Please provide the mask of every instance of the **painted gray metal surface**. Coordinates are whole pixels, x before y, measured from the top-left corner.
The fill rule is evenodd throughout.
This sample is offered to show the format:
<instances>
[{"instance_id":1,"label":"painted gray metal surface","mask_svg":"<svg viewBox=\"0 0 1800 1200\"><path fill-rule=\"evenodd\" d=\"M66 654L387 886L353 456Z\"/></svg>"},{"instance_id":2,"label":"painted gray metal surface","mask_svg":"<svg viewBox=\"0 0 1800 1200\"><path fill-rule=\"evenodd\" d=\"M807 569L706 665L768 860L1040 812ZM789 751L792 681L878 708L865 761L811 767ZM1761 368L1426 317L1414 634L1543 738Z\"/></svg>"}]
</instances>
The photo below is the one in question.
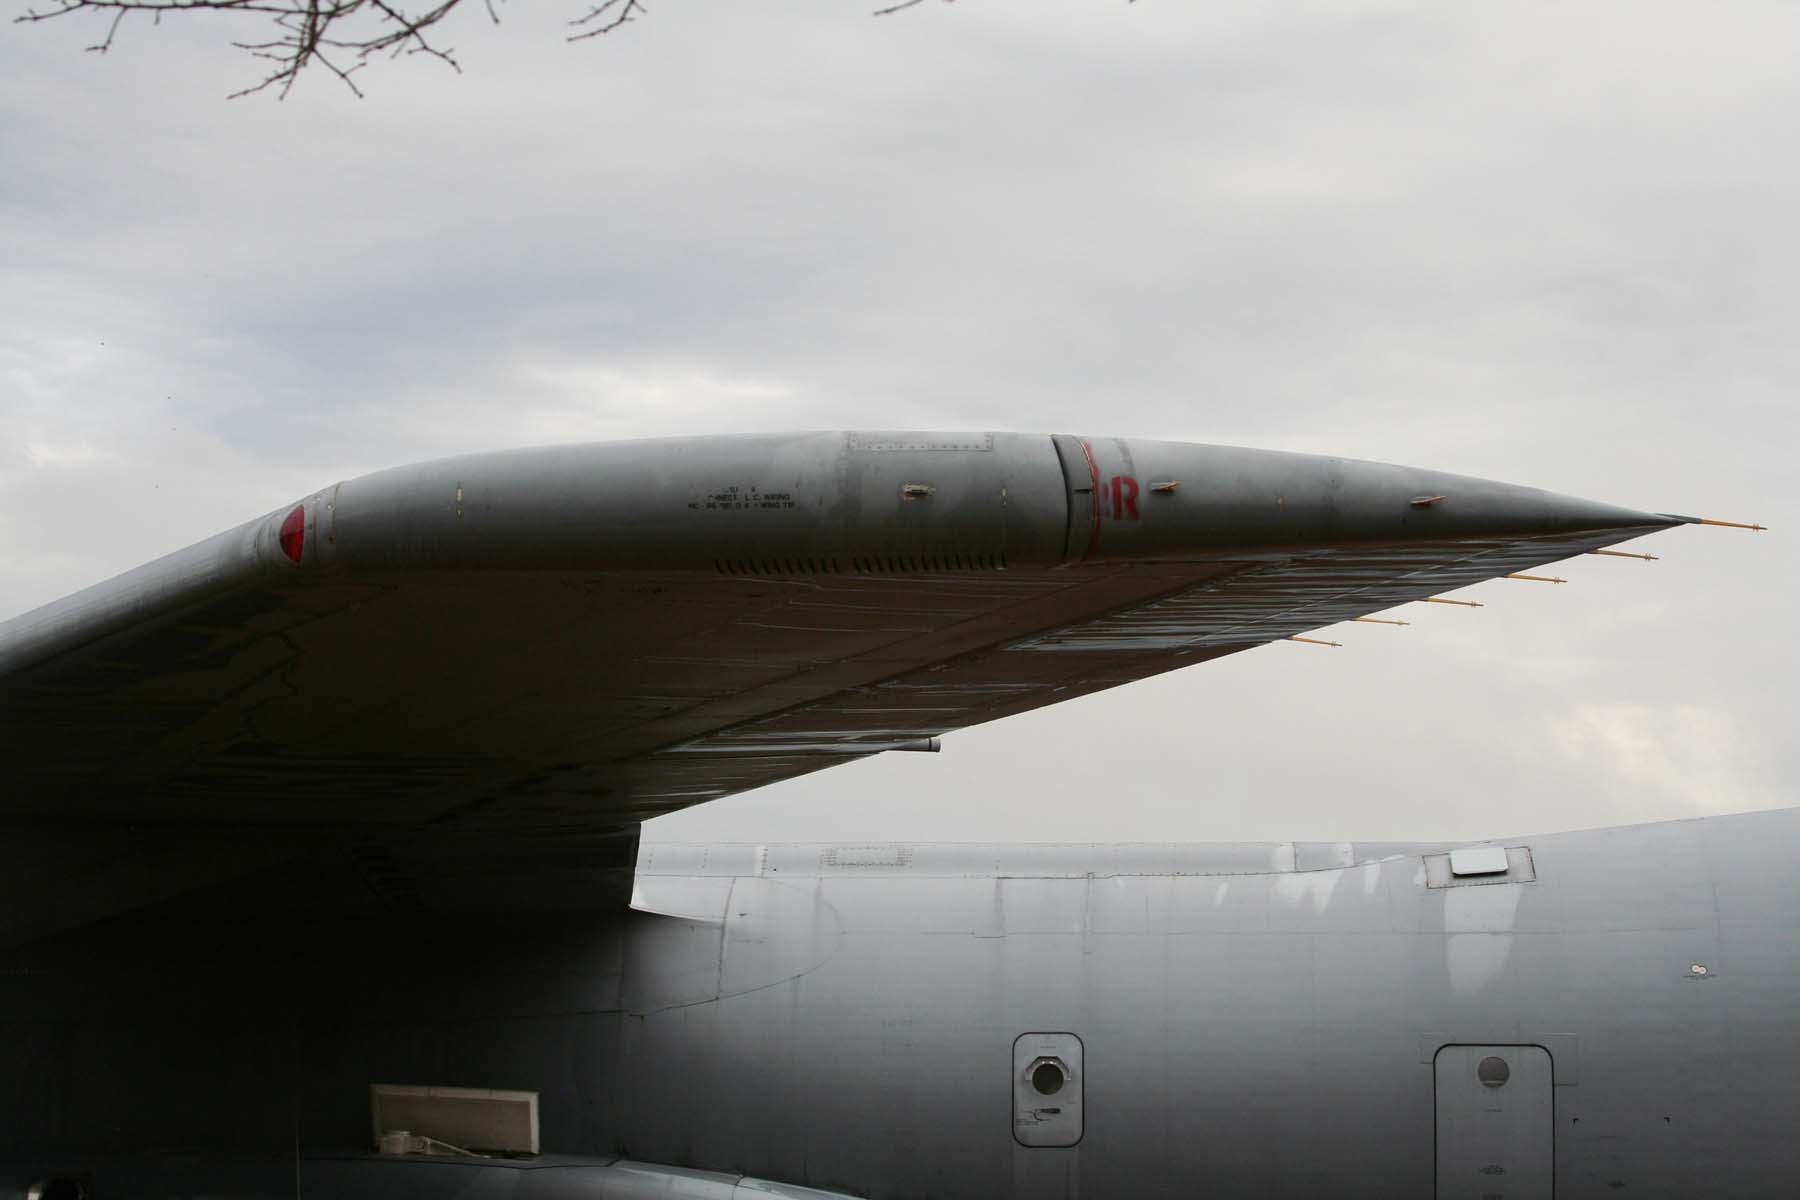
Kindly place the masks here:
<instances>
[{"instance_id":1,"label":"painted gray metal surface","mask_svg":"<svg viewBox=\"0 0 1800 1200\"><path fill-rule=\"evenodd\" d=\"M161 1196L209 1195L205 1173L258 1154L277 1164L300 1141L303 1174L334 1160L344 1194L515 1195L514 1165L494 1165L506 1180L394 1190L396 1164L343 1154L366 1148L371 1078L539 1091L545 1150L603 1165L625 1154L668 1196L719 1195L740 1176L875 1198L1134 1196L1432 1197L1443 1166L1447 1047L1541 1047L1548 1065L1555 1197L1790 1197L1800 1174L1791 1089L1800 1065L1800 878L1790 868L1800 809L1492 842L1532 853L1534 880L1431 888L1424 861L1446 847L1346 846L1347 865L1297 869L1317 852L1293 845L1147 848L1081 847L901 846L648 847L639 888L685 916L639 912L558 932L536 923L378 928L251 922L255 936L223 937L214 909L186 909L168 924L95 931L65 950L18 951L0 988L0 1183L137 1151L138 1166L103 1166ZM1078 1144L1032 1148L1014 1137L1022 1034L1079 1038L1083 1114ZM1516 1200L1535 1150L1516 1139L1475 1169Z\"/></svg>"},{"instance_id":2,"label":"painted gray metal surface","mask_svg":"<svg viewBox=\"0 0 1800 1200\"><path fill-rule=\"evenodd\" d=\"M279 545L289 508L0 626L0 735L15 856L67 854L0 919L13 953L0 987L0 1145L22 1172L105 1160L158 1195L208 1195L207 1165L252 1159L416 1186L428 1194L568 1195L569 1178L497 1166L421 1183L436 1165L333 1158L367 1139L369 1083L383 1080L538 1091L546 1149L585 1158L594 1194L700 1196L804 1186L870 1197L1431 1195L1439 1162L1435 1063L1445 1046L1541 1046L1552 1065L1555 1195L1791 1195L1800 1164L1788 1134L1800 979L1800 884L1787 868L1800 817L1793 812L1505 841L1507 871L1456 876L1446 847L1320 843L1211 847L635 846L641 818L1652 532L1677 520L1405 467L1214 447L1060 436L876 433L705 439L508 452L409 467L335 485L300 502L306 548L295 562ZM1047 1056L1079 1078L1080 1135L1028 1146L1016 1135L1024 1071ZM1016 1058L1033 1036L1069 1038L1059 1052Z\"/></svg>"},{"instance_id":3,"label":"painted gray metal surface","mask_svg":"<svg viewBox=\"0 0 1800 1200\"><path fill-rule=\"evenodd\" d=\"M1433 1059L1436 1130L1436 1200L1550 1200L1554 1195L1555 1116L1553 1066L1549 1052L1539 1045L1448 1045L1440 1048Z\"/></svg>"},{"instance_id":4,"label":"painted gray metal surface","mask_svg":"<svg viewBox=\"0 0 1800 1200\"><path fill-rule=\"evenodd\" d=\"M1075 1147L1081 1142L1084 1127L1083 1110L1085 1071L1082 1040L1075 1034L1063 1032L1027 1032L1014 1040L1011 1076L1013 1139L1021 1146L1035 1149Z\"/></svg>"},{"instance_id":5,"label":"painted gray metal surface","mask_svg":"<svg viewBox=\"0 0 1800 1200\"><path fill-rule=\"evenodd\" d=\"M102 835L129 824L173 860L199 835L241 847L212 862L259 862L271 844L337 861L363 878L376 910L614 907L625 899L638 823L647 817L1200 661L1666 527L1676 519L1441 473L1324 457L1138 440L1014 434L837 433L701 438L509 451L408 466L340 483L207 541L0 625L0 755L9 763L0 824ZM0 921L0 942L62 926L11 915ZM305 536L296 562L282 549L281 528L297 510ZM106 886L93 894L128 907L132 889Z\"/></svg>"},{"instance_id":6,"label":"painted gray metal surface","mask_svg":"<svg viewBox=\"0 0 1800 1200\"><path fill-rule=\"evenodd\" d=\"M1293 847L1166 848L1163 865L1095 846L1092 874L1078 871L1073 848L1056 848L1034 867L1029 847L893 847L885 867L866 846L859 867L830 864L828 847L648 847L647 869L697 855L743 874L640 877L639 890L711 915L705 923L664 917L632 927L621 1085L643 1100L625 1118L633 1151L651 1159L683 1154L876 1196L1194 1195L1316 1196L1431 1196L1438 1117L1434 1065L1443 1046L1537 1044L1554 1060L1556 1196L1788 1196L1800 1177L1790 1080L1800 1065L1800 879L1789 867L1800 810L1495 842L1531 850L1535 880L1474 887L1427 887L1424 848L1360 855L1352 867L1231 873L1246 861L1292 862ZM1029 1152L1003 1139L1015 1037L1044 1029L1079 1034L1086 1057L1085 1136L1075 1149ZM1003 859L1008 873L982 878L962 866ZM1050 1183L1036 1153L1060 1155Z\"/></svg>"},{"instance_id":7,"label":"painted gray metal surface","mask_svg":"<svg viewBox=\"0 0 1800 1200\"><path fill-rule=\"evenodd\" d=\"M583 1159L556 1156L506 1160L442 1156L315 1155L295 1164L195 1160L174 1167L108 1160L83 1169L48 1168L0 1163L0 1200L46 1200L42 1186L50 1179L78 1181L88 1189L86 1196L104 1198L155 1196L168 1200L231 1197L378 1197L382 1200L652 1200L846 1200L843 1194L767 1181L728 1172L702 1171L634 1161L617 1156Z\"/></svg>"}]
</instances>

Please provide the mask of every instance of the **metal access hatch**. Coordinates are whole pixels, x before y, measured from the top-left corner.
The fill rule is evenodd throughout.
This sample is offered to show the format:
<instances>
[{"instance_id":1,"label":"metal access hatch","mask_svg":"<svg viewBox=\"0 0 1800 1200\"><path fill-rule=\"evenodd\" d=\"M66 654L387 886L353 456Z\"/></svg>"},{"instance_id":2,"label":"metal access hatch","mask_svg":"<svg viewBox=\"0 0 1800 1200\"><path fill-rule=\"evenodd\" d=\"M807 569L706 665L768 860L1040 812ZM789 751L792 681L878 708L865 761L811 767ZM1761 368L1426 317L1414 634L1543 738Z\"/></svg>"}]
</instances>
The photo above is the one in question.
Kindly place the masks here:
<instances>
[{"instance_id":1,"label":"metal access hatch","mask_svg":"<svg viewBox=\"0 0 1800 1200\"><path fill-rule=\"evenodd\" d=\"M1438 1050L1434 1060L1436 1127L1436 1195L1439 1200L1550 1200L1554 1193L1554 1116L1552 1061L1547 1049L1533 1045L1447 1045Z\"/></svg>"},{"instance_id":2,"label":"metal access hatch","mask_svg":"<svg viewBox=\"0 0 1800 1200\"><path fill-rule=\"evenodd\" d=\"M1069 1147L1079 1143L1084 1129L1083 1102L1085 1072L1082 1041L1070 1032L1022 1034L1013 1045L1013 1125L1015 1141L1025 1147Z\"/></svg>"}]
</instances>

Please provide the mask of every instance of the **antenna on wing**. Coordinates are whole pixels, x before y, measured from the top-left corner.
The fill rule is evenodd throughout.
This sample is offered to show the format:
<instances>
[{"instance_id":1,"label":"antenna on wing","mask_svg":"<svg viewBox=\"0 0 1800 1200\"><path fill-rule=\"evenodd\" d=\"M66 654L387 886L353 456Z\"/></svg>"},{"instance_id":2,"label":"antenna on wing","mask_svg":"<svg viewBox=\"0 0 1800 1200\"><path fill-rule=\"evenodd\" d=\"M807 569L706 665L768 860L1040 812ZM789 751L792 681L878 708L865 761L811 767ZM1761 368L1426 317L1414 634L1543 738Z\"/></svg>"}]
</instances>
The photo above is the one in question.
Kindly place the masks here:
<instances>
[{"instance_id":1,"label":"antenna on wing","mask_svg":"<svg viewBox=\"0 0 1800 1200\"><path fill-rule=\"evenodd\" d=\"M1475 608L1484 607L1482 602L1455 599L1443 597L1424 597L1419 602L1462 606Z\"/></svg>"},{"instance_id":2,"label":"antenna on wing","mask_svg":"<svg viewBox=\"0 0 1800 1200\"><path fill-rule=\"evenodd\" d=\"M1629 552L1605 549L1596 549L1585 552L1591 555L1637 559L1645 561L1660 561L1659 556L1645 553Z\"/></svg>"},{"instance_id":3,"label":"antenna on wing","mask_svg":"<svg viewBox=\"0 0 1800 1200\"><path fill-rule=\"evenodd\" d=\"M1553 576L1546 576L1524 573L1508 573L1501 578L1513 580L1545 582L1555 584L1567 583L1564 578Z\"/></svg>"},{"instance_id":4,"label":"antenna on wing","mask_svg":"<svg viewBox=\"0 0 1800 1200\"><path fill-rule=\"evenodd\" d=\"M1381 618L1369 616L1358 616L1350 619L1355 622L1366 623L1376 623L1394 626L1410 626L1410 622L1403 620Z\"/></svg>"},{"instance_id":5,"label":"antenna on wing","mask_svg":"<svg viewBox=\"0 0 1800 1200\"><path fill-rule=\"evenodd\" d=\"M1314 645L1337 648L1341 648L1343 644L1338 642L1311 638L1295 635L1291 635L1284 640Z\"/></svg>"}]
</instances>

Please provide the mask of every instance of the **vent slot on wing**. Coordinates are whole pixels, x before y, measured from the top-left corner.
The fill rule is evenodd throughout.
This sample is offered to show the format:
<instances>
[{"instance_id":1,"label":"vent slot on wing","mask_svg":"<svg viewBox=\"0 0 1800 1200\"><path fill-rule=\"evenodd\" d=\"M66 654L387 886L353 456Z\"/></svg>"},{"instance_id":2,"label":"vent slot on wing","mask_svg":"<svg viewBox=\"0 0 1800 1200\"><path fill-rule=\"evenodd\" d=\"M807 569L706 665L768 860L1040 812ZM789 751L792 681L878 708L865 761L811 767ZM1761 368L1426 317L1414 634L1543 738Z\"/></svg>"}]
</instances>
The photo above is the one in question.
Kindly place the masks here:
<instances>
[{"instance_id":1,"label":"vent slot on wing","mask_svg":"<svg viewBox=\"0 0 1800 1200\"><path fill-rule=\"evenodd\" d=\"M924 554L893 554L852 556L847 561L836 558L751 557L714 560L717 574L756 577L775 577L832 574L878 575L891 574L951 573L1007 570L1004 553L983 551L953 551Z\"/></svg>"},{"instance_id":2,"label":"vent slot on wing","mask_svg":"<svg viewBox=\"0 0 1800 1200\"><path fill-rule=\"evenodd\" d=\"M846 572L841 561L834 557L785 557L715 559L715 568L718 574L764 577L827 574L842 574Z\"/></svg>"}]
</instances>

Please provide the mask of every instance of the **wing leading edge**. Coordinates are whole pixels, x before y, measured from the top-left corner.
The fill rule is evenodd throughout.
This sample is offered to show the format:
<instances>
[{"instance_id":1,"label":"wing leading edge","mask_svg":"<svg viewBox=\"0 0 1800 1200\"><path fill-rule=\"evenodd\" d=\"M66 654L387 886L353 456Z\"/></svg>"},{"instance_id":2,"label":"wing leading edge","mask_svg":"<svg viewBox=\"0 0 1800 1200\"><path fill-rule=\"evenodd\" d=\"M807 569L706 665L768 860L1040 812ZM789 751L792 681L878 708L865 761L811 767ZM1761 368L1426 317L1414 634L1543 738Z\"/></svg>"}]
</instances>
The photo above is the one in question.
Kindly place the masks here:
<instances>
[{"instance_id":1,"label":"wing leading edge","mask_svg":"<svg viewBox=\"0 0 1800 1200\"><path fill-rule=\"evenodd\" d=\"M800 434L555 447L466 456L355 479L0 626L0 728L10 775L0 819L46 836L129 829L153 839L234 838L267 852L270 841L349 865L342 884L396 906L557 905L627 890L637 824L647 817L1603 547L1681 521L1443 473L1314 456L1136 440L997 434Z\"/></svg>"}]
</instances>

